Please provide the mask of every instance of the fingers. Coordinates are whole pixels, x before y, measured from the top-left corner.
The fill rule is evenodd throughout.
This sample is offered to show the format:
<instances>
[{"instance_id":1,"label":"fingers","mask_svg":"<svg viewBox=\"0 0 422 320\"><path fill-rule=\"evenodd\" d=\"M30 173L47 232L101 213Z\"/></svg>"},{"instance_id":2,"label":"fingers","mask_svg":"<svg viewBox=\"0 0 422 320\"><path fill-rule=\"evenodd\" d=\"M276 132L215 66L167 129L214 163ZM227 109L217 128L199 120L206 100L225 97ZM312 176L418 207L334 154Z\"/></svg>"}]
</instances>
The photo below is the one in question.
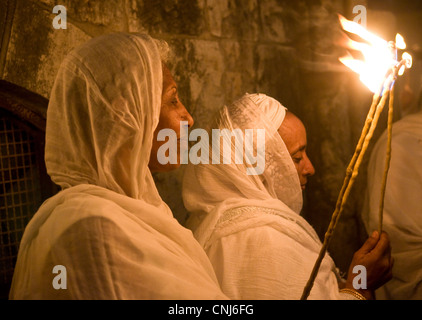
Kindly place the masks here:
<instances>
[{"instance_id":1,"label":"fingers","mask_svg":"<svg viewBox=\"0 0 422 320\"><path fill-rule=\"evenodd\" d=\"M378 241L375 246L372 250L374 254L382 256L386 255L390 261L391 254L391 250L389 238L386 232L383 231L380 236Z\"/></svg>"},{"instance_id":2,"label":"fingers","mask_svg":"<svg viewBox=\"0 0 422 320\"><path fill-rule=\"evenodd\" d=\"M378 242L375 247L371 252L371 255L377 256L380 258L379 265L381 268L378 273L383 274L384 283L392 279L392 271L394 263L394 260L391 254L391 248L389 238L387 232L382 232Z\"/></svg>"},{"instance_id":3,"label":"fingers","mask_svg":"<svg viewBox=\"0 0 422 320\"><path fill-rule=\"evenodd\" d=\"M380 285L384 284L392 279L393 275L393 270L394 260L391 256L388 260L386 259L384 259L384 268L380 270L379 270L378 274L382 277L379 278L382 279L381 283L379 283L377 287L382 286Z\"/></svg>"},{"instance_id":4,"label":"fingers","mask_svg":"<svg viewBox=\"0 0 422 320\"><path fill-rule=\"evenodd\" d=\"M391 255L391 250L389 238L387 233L374 231L359 250L355 254L352 261L353 265L361 264L367 268L368 288L375 289L392 279L392 271L394 260Z\"/></svg>"},{"instance_id":5,"label":"fingers","mask_svg":"<svg viewBox=\"0 0 422 320\"><path fill-rule=\"evenodd\" d=\"M376 246L378 242L379 237L379 233L376 231L374 231L371 236L367 239L360 249L361 252L364 253L368 253L373 250Z\"/></svg>"},{"instance_id":6,"label":"fingers","mask_svg":"<svg viewBox=\"0 0 422 320\"><path fill-rule=\"evenodd\" d=\"M389 238L386 232L382 231L381 235L379 235L378 231L374 231L372 234L366 241L362 246L360 250L363 253L368 253L372 251L374 254L382 256L386 254L390 255L391 250Z\"/></svg>"}]
</instances>

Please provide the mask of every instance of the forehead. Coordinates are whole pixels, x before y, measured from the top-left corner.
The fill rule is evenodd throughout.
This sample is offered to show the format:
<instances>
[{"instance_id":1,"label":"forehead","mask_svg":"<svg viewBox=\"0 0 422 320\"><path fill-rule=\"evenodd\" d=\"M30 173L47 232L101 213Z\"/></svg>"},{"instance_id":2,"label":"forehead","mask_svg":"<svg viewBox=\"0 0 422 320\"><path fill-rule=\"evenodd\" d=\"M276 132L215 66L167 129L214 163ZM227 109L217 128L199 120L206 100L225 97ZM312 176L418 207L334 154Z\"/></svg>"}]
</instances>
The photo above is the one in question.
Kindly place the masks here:
<instances>
[{"instance_id":1,"label":"forehead","mask_svg":"<svg viewBox=\"0 0 422 320\"><path fill-rule=\"evenodd\" d=\"M175 87L176 85L176 84L172 75L170 71L167 66L163 63L162 67L163 73L163 91L164 91L168 88Z\"/></svg>"},{"instance_id":2,"label":"forehead","mask_svg":"<svg viewBox=\"0 0 422 320\"><path fill-rule=\"evenodd\" d=\"M306 134L306 130L301 120L291 113L288 112L283 122L278 131L285 144L289 151L291 151L295 149L306 145L307 141Z\"/></svg>"}]
</instances>

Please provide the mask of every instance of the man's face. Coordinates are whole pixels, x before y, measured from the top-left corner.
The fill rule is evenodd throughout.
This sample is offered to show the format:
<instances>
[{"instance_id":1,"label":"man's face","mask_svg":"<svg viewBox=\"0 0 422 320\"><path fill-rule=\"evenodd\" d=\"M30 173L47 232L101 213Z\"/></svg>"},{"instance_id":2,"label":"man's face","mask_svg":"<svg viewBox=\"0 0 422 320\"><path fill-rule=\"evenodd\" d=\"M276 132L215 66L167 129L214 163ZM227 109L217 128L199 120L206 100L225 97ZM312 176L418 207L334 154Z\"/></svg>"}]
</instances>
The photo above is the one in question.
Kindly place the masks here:
<instances>
[{"instance_id":1,"label":"man's face","mask_svg":"<svg viewBox=\"0 0 422 320\"><path fill-rule=\"evenodd\" d=\"M315 170L311 162L306 153L307 140L305 127L304 126L300 119L290 112L287 112L284 120L278 131L286 146L294 163L299 176L301 187L303 191L306 186L308 176L314 176Z\"/></svg>"},{"instance_id":2,"label":"man's face","mask_svg":"<svg viewBox=\"0 0 422 320\"><path fill-rule=\"evenodd\" d=\"M194 121L193 119L179 99L178 95L177 86L173 78L169 69L163 64L163 84L162 101L159 122L154 133L153 144L150 157L149 167L152 172L158 172L169 171L178 168L180 165L180 121L187 121L190 128L193 125ZM163 129L172 129L177 135L177 163L173 164L169 163L164 165L159 163L157 158L158 150L166 141L157 141L158 132Z\"/></svg>"}]
</instances>

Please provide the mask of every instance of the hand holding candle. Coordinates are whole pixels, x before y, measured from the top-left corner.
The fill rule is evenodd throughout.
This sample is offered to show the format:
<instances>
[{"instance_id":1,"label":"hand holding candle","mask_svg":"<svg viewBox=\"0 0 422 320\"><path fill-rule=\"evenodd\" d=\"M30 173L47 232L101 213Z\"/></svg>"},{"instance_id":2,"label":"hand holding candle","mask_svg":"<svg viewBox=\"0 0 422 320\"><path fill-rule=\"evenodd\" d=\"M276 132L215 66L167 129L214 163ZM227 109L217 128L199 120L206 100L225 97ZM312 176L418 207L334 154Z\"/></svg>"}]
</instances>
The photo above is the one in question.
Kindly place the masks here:
<instances>
[{"instance_id":1,"label":"hand holding candle","mask_svg":"<svg viewBox=\"0 0 422 320\"><path fill-rule=\"evenodd\" d=\"M325 235L322 247L309 279L304 289L301 299L306 299L311 291L313 284L339 218L358 173L359 168L378 122L379 117L389 95L390 96L388 121L388 132L389 136L388 143L381 195L379 217L379 234L382 230L382 218L384 195L391 154L391 139L393 108L393 91L395 81L398 75L402 75L406 68L410 68L412 64L412 57L406 52L403 53L401 62L397 61L397 49L405 49L406 45L402 36L397 34L395 42L388 42L371 33L357 23L348 20L339 15L340 22L344 30L357 35L367 42L363 43L348 39L347 45L350 49L360 51L364 57L364 61L355 59L351 55L338 59L345 65L360 75L360 80L374 93L373 100L353 156L346 171L346 175L336 203L335 210L333 214L327 231Z\"/></svg>"}]
</instances>

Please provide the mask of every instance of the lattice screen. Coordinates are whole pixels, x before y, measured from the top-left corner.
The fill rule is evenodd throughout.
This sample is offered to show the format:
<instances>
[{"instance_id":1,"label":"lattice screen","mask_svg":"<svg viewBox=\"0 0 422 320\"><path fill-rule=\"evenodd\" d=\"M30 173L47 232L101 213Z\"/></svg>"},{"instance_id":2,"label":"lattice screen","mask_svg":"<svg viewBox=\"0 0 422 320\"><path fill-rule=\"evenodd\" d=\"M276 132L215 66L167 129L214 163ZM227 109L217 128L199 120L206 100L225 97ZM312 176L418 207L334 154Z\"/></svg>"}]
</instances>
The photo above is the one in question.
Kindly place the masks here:
<instances>
[{"instance_id":1,"label":"lattice screen","mask_svg":"<svg viewBox=\"0 0 422 320\"><path fill-rule=\"evenodd\" d=\"M0 234L0 283L5 284L10 283L13 273L13 269L16 261L19 243L26 225L38 208L41 200L39 196L40 185L38 175L35 150L35 145L32 136L7 118L0 118L0 145L1 149L0 162L0 221L1 225Z\"/></svg>"}]
</instances>

